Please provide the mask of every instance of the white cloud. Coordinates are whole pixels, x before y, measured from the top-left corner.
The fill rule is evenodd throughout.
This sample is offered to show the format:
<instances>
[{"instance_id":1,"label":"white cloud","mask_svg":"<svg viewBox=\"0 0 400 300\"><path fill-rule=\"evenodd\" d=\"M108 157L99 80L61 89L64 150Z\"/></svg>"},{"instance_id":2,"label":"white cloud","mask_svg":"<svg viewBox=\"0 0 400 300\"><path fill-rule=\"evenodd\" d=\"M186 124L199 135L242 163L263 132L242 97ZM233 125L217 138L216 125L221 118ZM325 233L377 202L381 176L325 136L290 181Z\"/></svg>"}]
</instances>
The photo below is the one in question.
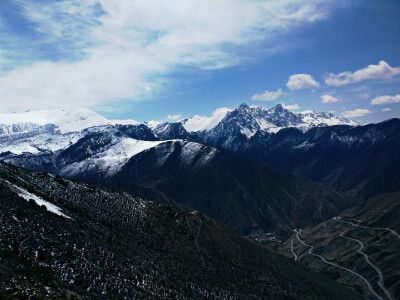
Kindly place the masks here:
<instances>
[{"instance_id":1,"label":"white cloud","mask_svg":"<svg viewBox=\"0 0 400 300\"><path fill-rule=\"evenodd\" d=\"M299 1L295 0L252 1L240 0L222 0L184 1L180 0L160 1L121 0L117 1L99 0L75 0L40 3L35 1L20 0L22 15L28 25L38 36L36 44L40 45L39 49L49 49L48 61L43 61L43 54L32 58L33 53L26 47L18 47L19 54L12 71L0 70L0 105L2 111L59 107L69 108L78 106L93 107L108 105L114 101L127 100L143 100L155 93L160 93L170 83L168 75L188 66L195 69L218 69L237 64L248 57L243 49L248 43L261 40L270 41L270 48L274 48L271 38L295 28L302 24L318 21L326 17L333 2L320 0ZM0 50L12 36L5 36L3 31L0 38ZM30 45L28 39L25 46ZM25 66L19 65L21 60Z\"/></svg>"},{"instance_id":2,"label":"white cloud","mask_svg":"<svg viewBox=\"0 0 400 300\"><path fill-rule=\"evenodd\" d=\"M342 116L347 117L345 118L359 117L363 116L372 112L367 109L356 109L354 110L350 110L342 112Z\"/></svg>"},{"instance_id":3,"label":"white cloud","mask_svg":"<svg viewBox=\"0 0 400 300\"><path fill-rule=\"evenodd\" d=\"M392 67L384 61L382 59L377 66L372 64L362 69L358 70L354 72L347 71L337 74L330 73L326 79L325 78L325 83L329 86L340 86L363 81L368 80L376 80L387 79L396 76L400 74L400 67Z\"/></svg>"},{"instance_id":4,"label":"white cloud","mask_svg":"<svg viewBox=\"0 0 400 300\"><path fill-rule=\"evenodd\" d=\"M282 107L289 110L296 110L302 108L297 104L287 105L283 104L282 103Z\"/></svg>"},{"instance_id":5,"label":"white cloud","mask_svg":"<svg viewBox=\"0 0 400 300\"><path fill-rule=\"evenodd\" d=\"M386 104L395 103L400 103L400 94L396 94L398 95L387 95L376 97L371 101L371 104L374 105Z\"/></svg>"},{"instance_id":6,"label":"white cloud","mask_svg":"<svg viewBox=\"0 0 400 300\"><path fill-rule=\"evenodd\" d=\"M388 112L392 110L391 108L384 108L383 107L382 112Z\"/></svg>"},{"instance_id":7,"label":"white cloud","mask_svg":"<svg viewBox=\"0 0 400 300\"><path fill-rule=\"evenodd\" d=\"M219 107L221 108L217 108L213 113L213 116L216 116L222 114L226 114L228 112L232 111L232 109L225 107Z\"/></svg>"},{"instance_id":8,"label":"white cloud","mask_svg":"<svg viewBox=\"0 0 400 300\"><path fill-rule=\"evenodd\" d=\"M266 91L262 94L256 94L252 96L252 100L257 101L274 101L278 98L283 94L282 89L278 89L276 92L272 91Z\"/></svg>"},{"instance_id":9,"label":"white cloud","mask_svg":"<svg viewBox=\"0 0 400 300\"><path fill-rule=\"evenodd\" d=\"M147 123L150 128L155 128L159 125L163 123L164 122L153 120L152 120L148 122Z\"/></svg>"},{"instance_id":10,"label":"white cloud","mask_svg":"<svg viewBox=\"0 0 400 300\"><path fill-rule=\"evenodd\" d=\"M174 120L173 121L177 120L181 118L181 114L176 114L174 115L169 115L166 117L170 120Z\"/></svg>"},{"instance_id":11,"label":"white cloud","mask_svg":"<svg viewBox=\"0 0 400 300\"><path fill-rule=\"evenodd\" d=\"M298 90L305 89L316 88L320 87L318 82L314 80L312 76L308 74L294 74L290 76L288 81L286 85L291 90Z\"/></svg>"},{"instance_id":12,"label":"white cloud","mask_svg":"<svg viewBox=\"0 0 400 300\"><path fill-rule=\"evenodd\" d=\"M330 95L321 95L322 103L326 104L330 103L334 103L338 101L339 99Z\"/></svg>"}]
</instances>

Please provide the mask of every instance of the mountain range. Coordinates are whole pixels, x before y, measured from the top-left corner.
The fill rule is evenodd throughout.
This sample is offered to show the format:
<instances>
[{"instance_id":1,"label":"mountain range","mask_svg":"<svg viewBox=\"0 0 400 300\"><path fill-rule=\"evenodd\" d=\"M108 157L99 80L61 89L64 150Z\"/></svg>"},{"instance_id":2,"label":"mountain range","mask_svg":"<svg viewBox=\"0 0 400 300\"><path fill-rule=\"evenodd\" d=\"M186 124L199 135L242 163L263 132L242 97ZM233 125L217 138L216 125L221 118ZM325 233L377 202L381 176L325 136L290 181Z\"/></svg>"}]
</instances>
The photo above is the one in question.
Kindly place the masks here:
<instances>
[{"instance_id":1,"label":"mountain range","mask_svg":"<svg viewBox=\"0 0 400 300\"><path fill-rule=\"evenodd\" d=\"M335 215L359 201L383 192L394 192L400 184L400 176L396 169L400 163L398 155L400 149L399 120L395 119L377 124L364 124L335 116L330 113L305 112L296 114L278 105L270 109L243 104L233 110L224 110L209 118L197 116L174 123L152 124L142 123L131 120L109 120L87 109L42 111L0 115L0 159L27 168L91 182L125 190L158 201L169 201L187 208L199 210L209 217L216 219L244 235L266 232L272 232L280 236L288 234L293 228L315 225Z\"/></svg>"},{"instance_id":2,"label":"mountain range","mask_svg":"<svg viewBox=\"0 0 400 300\"><path fill-rule=\"evenodd\" d=\"M11 133L1 135L0 158L10 163L34 170L54 173L70 178L74 178L125 190L158 201L169 201L188 208L199 210L209 217L224 223L243 235L267 232L272 232L277 235L284 236L297 226L308 226L315 225L357 203L355 199L341 194L329 187L288 173L275 170L258 161L240 156L228 151L199 142L201 136L186 131L181 123L159 125L154 128L131 121L109 121L87 110L77 110L73 112L57 113L27 112L27 117L34 115L38 126L34 127L32 121L23 124L31 124L18 132L17 123L8 122L9 128L13 128ZM44 116L55 115L55 119L38 122L36 117L40 113ZM300 116L290 113L292 121L284 123L288 126L300 121ZM250 110L244 105L240 105L239 112ZM269 110L252 108L273 116ZM227 113L222 122L235 111ZM51 121L55 124L44 124Z\"/></svg>"},{"instance_id":3,"label":"mountain range","mask_svg":"<svg viewBox=\"0 0 400 300\"><path fill-rule=\"evenodd\" d=\"M220 109L211 117L196 116L170 123L109 120L87 109L38 111L0 115L0 161L1 227L6 243L1 245L1 294L8 298L22 298L33 293L40 298L67 298L76 299L132 297L142 298L303 299L355 299L364 297L389 300L399 298L397 263L400 177L400 119L393 119L374 124L366 124L321 112L294 113L279 105L270 109L243 104L234 109ZM309 268L322 272L324 276L317 275ZM349 290L329 279L354 289Z\"/></svg>"}]
</instances>

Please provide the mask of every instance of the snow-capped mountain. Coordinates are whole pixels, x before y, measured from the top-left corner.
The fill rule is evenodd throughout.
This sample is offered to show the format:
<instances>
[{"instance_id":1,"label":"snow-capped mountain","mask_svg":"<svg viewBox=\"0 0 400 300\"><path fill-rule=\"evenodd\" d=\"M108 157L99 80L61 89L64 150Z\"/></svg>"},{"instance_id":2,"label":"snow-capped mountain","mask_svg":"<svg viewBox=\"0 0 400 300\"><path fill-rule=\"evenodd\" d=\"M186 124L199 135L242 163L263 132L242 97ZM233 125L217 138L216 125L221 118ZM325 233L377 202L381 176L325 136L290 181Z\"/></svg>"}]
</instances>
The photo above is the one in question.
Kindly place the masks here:
<instances>
[{"instance_id":1,"label":"snow-capped mountain","mask_svg":"<svg viewBox=\"0 0 400 300\"><path fill-rule=\"evenodd\" d=\"M0 114L0 135L4 134L28 132L36 129L44 125L50 124L55 126L55 130L57 130L62 134L75 132L79 132L87 128L98 126L113 125L139 125L139 122L132 120L109 120L102 116L90 110L82 108L78 108L73 110L62 110L58 109L50 110L28 111L23 113Z\"/></svg>"},{"instance_id":2,"label":"snow-capped mountain","mask_svg":"<svg viewBox=\"0 0 400 300\"><path fill-rule=\"evenodd\" d=\"M148 123L143 123L132 120L122 120L108 119L90 110L81 108L68 111L64 110L48 110L30 111L22 113L0 114L0 135L18 133L30 132L36 130L40 127L46 125L55 125L54 129L62 134L75 132L79 132L90 127L112 125L128 126L131 125L135 126L144 125L154 132L161 138L166 135L170 136L173 134L183 137L188 133L195 133L219 130L223 127L228 127L233 124L240 129L240 133L244 135L249 139L259 130L271 133L275 133L281 129L289 127L295 127L305 131L315 126L349 125L353 126L361 124L358 122L349 120L341 117L337 117L330 113L309 111L302 113L296 114L284 108L279 104L272 108L267 108L242 104L237 108L233 110L226 108L218 109L214 115L210 117L204 117L196 115L191 118L174 123L159 123L152 121ZM172 126L172 124L179 124L182 126L176 125Z\"/></svg>"},{"instance_id":3,"label":"snow-capped mountain","mask_svg":"<svg viewBox=\"0 0 400 300\"><path fill-rule=\"evenodd\" d=\"M52 110L0 115L0 159L25 167L48 172L56 172L69 176L75 176L83 170L88 170L98 177L105 178L119 171L132 158L145 151L152 151L174 141L198 143L227 150L240 155L266 163L271 166L338 187L340 179L347 174L337 175L336 168L342 165L350 166L347 159L350 154L359 159L363 153L382 153L382 158L396 153L398 119L392 122L366 125L336 116L330 113L308 111L301 113L294 113L279 105L269 109L261 107L243 104L233 110L223 109L209 118L197 117L173 123L152 124L142 123L131 120L109 120L87 109L77 109L72 111ZM200 154L196 147L190 147L193 157ZM378 191L378 186L365 194L371 195ZM354 192L358 194L364 193L364 187ZM383 151L379 150L383 144L388 145ZM321 172L320 164L324 165L325 172ZM319 156L320 165L314 162ZM160 162L152 161L149 167ZM339 153L335 160L329 159ZM388 163L387 168L391 170L392 165ZM350 183L345 191L353 187ZM392 191L392 185L386 191ZM398 182L392 179L393 185ZM333 154L331 149L336 149Z\"/></svg>"},{"instance_id":4,"label":"snow-capped mountain","mask_svg":"<svg viewBox=\"0 0 400 300\"><path fill-rule=\"evenodd\" d=\"M196 115L188 119L186 119L180 122L183 126L188 132L197 132L201 131L210 130L219 124L224 118L228 112L232 111L233 110L226 108L219 108L214 112L213 116L209 117L202 116Z\"/></svg>"},{"instance_id":5,"label":"snow-capped mountain","mask_svg":"<svg viewBox=\"0 0 400 300\"><path fill-rule=\"evenodd\" d=\"M275 133L284 128L294 127L304 131L317 126L349 125L354 126L362 124L361 122L351 120L341 117L334 116L332 113L324 112L307 111L297 114L285 109L280 103L271 108L266 108L258 106L249 106L244 103L234 110L226 109L219 110L211 117L202 117L197 115L191 118L180 121L185 129L189 132L195 132L210 131L222 124L219 128L224 127L229 123L233 123L241 129L240 132L248 138L250 138L259 130L265 131L271 133Z\"/></svg>"},{"instance_id":6,"label":"snow-capped mountain","mask_svg":"<svg viewBox=\"0 0 400 300\"><path fill-rule=\"evenodd\" d=\"M307 112L298 115L278 105L270 109L248 106L244 104L233 110L222 112L210 125L207 130L188 131L184 125L191 124L188 120L174 123L163 123L151 129L146 123L137 123L133 121L110 121L90 111L81 109L72 111L32 112L2 116L1 123L14 129L0 135L0 159L22 167L105 184L137 193L152 191L151 197L175 201L206 213L243 233L247 233L259 230L291 230L290 226L270 228L267 221L276 217L275 213L269 216L265 215L265 211L276 211L267 205L276 205L289 212L299 192L293 187L304 186L316 191L321 188L269 169L257 160L273 167L310 178L358 195L372 195L380 191L392 191L400 181L395 175L398 167L398 121L354 127L357 123L325 113ZM323 215L310 215L308 211L300 214L302 222L330 217L333 212L329 207L340 207L347 202L340 195L337 203L331 206L329 198ZM378 169L387 173L391 179L376 186ZM282 208L283 200L276 199L278 191L284 191L282 199L286 197L289 190L293 198ZM383 163L387 157L393 157L390 164L364 164L371 161L371 154ZM243 197L249 200L248 207L256 207L252 212L243 206ZM232 211L241 221L233 220L231 215L221 211ZM366 165L371 167L361 174L356 171ZM323 197L322 191L317 201L308 207L315 207ZM252 159L252 163L242 156ZM346 167L349 171L341 172Z\"/></svg>"}]
</instances>

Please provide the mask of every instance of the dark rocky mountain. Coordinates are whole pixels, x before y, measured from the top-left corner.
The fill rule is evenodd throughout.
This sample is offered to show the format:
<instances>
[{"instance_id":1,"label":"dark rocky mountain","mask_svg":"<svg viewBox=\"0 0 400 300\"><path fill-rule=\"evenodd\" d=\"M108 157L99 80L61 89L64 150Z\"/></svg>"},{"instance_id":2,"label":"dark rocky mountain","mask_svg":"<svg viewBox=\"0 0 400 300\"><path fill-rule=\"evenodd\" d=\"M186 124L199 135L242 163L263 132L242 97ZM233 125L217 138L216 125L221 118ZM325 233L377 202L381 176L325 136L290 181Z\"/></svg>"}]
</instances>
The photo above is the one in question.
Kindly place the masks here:
<instances>
[{"instance_id":1,"label":"dark rocky mountain","mask_svg":"<svg viewBox=\"0 0 400 300\"><path fill-rule=\"evenodd\" d=\"M327 184L338 190L363 199L381 193L398 191L400 187L400 175L398 171L400 164L400 119L393 119L382 123L355 127L347 126L334 126L313 128L304 133L295 129L284 129L273 135L259 135L254 137L254 142L250 141L248 149L242 149L236 152L244 156L250 157L262 161L275 168L283 170Z\"/></svg>"},{"instance_id":2,"label":"dark rocky mountain","mask_svg":"<svg viewBox=\"0 0 400 300\"><path fill-rule=\"evenodd\" d=\"M137 186L159 191L165 198L200 211L209 217L217 220L229 226L238 232L245 235L257 233L272 232L279 235L284 235L295 227L312 225L329 218L355 203L353 199L345 197L328 187L290 174L277 171L255 161L238 157L229 152L190 142L167 142L133 156L118 172L102 181L105 185L138 193ZM85 179L96 174L86 174L82 173Z\"/></svg>"},{"instance_id":3,"label":"dark rocky mountain","mask_svg":"<svg viewBox=\"0 0 400 300\"><path fill-rule=\"evenodd\" d=\"M397 171L400 165L400 119L394 119L379 123L364 125L336 117L328 113L309 112L300 114L295 114L278 105L270 109L258 107L251 107L243 104L229 113L211 130L196 132L201 142L233 152L237 154L263 162L272 167L327 184L338 190L362 199L366 199L376 194L398 191L400 186L400 172ZM168 138L175 138L173 134Z\"/></svg>"},{"instance_id":4,"label":"dark rocky mountain","mask_svg":"<svg viewBox=\"0 0 400 300\"><path fill-rule=\"evenodd\" d=\"M400 299L400 192L396 193L377 195L345 211L338 217L322 223L314 227L296 232L286 241L280 249L284 254L316 270L321 271L336 280L358 290L373 299ZM310 246L312 246L312 255L310 255ZM368 288L367 281L372 288ZM320 258L324 257L325 262Z\"/></svg>"},{"instance_id":5,"label":"dark rocky mountain","mask_svg":"<svg viewBox=\"0 0 400 300\"><path fill-rule=\"evenodd\" d=\"M376 124L369 124L365 125L326 113L320 112L308 112L296 114L284 108L279 104L270 109L259 107L250 107L244 103L229 113L214 127L208 130L189 132L185 131L186 120L179 123L164 125L165 128L178 127L179 131L167 130L167 139L174 139L180 137L225 149L245 157L251 158L265 163L272 167L327 184L338 190L363 199L381 193L398 191L400 186L400 173L396 171L400 166L400 130L400 119L394 119Z\"/></svg>"},{"instance_id":6,"label":"dark rocky mountain","mask_svg":"<svg viewBox=\"0 0 400 300\"><path fill-rule=\"evenodd\" d=\"M154 135L154 134L150 128L143 124L135 125L130 124L128 125L116 125L117 129L123 134L131 138L139 140L152 141L160 140Z\"/></svg>"},{"instance_id":7,"label":"dark rocky mountain","mask_svg":"<svg viewBox=\"0 0 400 300\"><path fill-rule=\"evenodd\" d=\"M286 173L276 171L256 161L243 158L226 151L198 143L179 140L175 141L144 141L132 139L114 127L94 127L83 132L83 137L67 148L53 153L50 157L27 154L16 155L12 154L2 156L8 162L31 169L55 173L63 176L87 181L129 191L159 201L166 200L198 210L206 215L227 225L243 235L270 232L284 236L296 227L313 226L339 213L356 202L351 198L343 196L327 186Z\"/></svg>"},{"instance_id":8,"label":"dark rocky mountain","mask_svg":"<svg viewBox=\"0 0 400 300\"><path fill-rule=\"evenodd\" d=\"M152 130L155 135L160 140L180 139L187 140L195 141L195 142L200 140L200 139L197 134L192 132L188 132L181 123L164 123L159 125Z\"/></svg>"},{"instance_id":9,"label":"dark rocky mountain","mask_svg":"<svg viewBox=\"0 0 400 300\"><path fill-rule=\"evenodd\" d=\"M276 253L234 233L226 227L195 212L184 212L167 203L152 202L124 193L101 189L97 187L64 179L58 176L28 171L0 162L0 224L1 228L0 261L0 293L3 299L169 299L211 299L362 299L359 295L310 270Z\"/></svg>"}]
</instances>

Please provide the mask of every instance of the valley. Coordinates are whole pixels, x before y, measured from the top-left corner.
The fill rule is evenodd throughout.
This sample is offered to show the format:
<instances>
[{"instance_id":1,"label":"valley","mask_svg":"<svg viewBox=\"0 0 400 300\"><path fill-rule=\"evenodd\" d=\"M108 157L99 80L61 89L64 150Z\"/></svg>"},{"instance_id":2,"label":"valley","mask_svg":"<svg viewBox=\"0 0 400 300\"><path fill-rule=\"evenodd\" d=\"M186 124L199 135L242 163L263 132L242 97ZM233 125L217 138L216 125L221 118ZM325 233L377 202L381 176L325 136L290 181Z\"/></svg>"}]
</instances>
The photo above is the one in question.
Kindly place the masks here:
<instances>
[{"instance_id":1,"label":"valley","mask_svg":"<svg viewBox=\"0 0 400 300\"><path fill-rule=\"evenodd\" d=\"M357 289L361 289L373 299L397 299L400 293L399 284L400 275L398 271L398 265L400 249L400 235L394 228L398 228L398 215L400 200L400 194L387 194L369 199L362 207L367 207L377 214L379 206L386 205L388 210L379 210L379 220L374 221L370 218L366 219L366 212L362 212L361 205L344 212L341 216L335 217L328 221L309 229L295 229L293 235L283 243L280 249L286 255L312 268L328 274L336 280L350 286L354 285L358 280ZM384 221L388 215L394 214L392 221L388 223ZM352 279L351 275L358 277L356 281ZM384 224L390 227L380 227Z\"/></svg>"}]
</instances>

